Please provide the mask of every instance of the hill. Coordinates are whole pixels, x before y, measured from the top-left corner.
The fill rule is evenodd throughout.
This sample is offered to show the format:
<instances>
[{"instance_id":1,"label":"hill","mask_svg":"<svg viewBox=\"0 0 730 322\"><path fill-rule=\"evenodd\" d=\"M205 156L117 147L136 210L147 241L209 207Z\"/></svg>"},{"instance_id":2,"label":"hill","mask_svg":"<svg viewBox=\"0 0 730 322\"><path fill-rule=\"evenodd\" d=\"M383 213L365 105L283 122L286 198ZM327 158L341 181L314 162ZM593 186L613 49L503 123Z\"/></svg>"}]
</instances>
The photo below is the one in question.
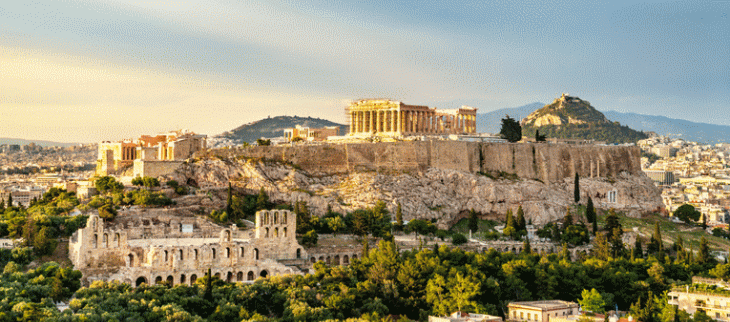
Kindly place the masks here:
<instances>
[{"instance_id":1,"label":"hill","mask_svg":"<svg viewBox=\"0 0 730 322\"><path fill-rule=\"evenodd\" d=\"M612 122L602 113L591 106L590 102L564 94L551 103L535 111L521 120L523 135L529 137L534 137L537 130L542 134L550 138L577 139L590 139L612 143L628 143L647 138L647 134L632 129L617 122Z\"/></svg>"},{"instance_id":2,"label":"hill","mask_svg":"<svg viewBox=\"0 0 730 322\"><path fill-rule=\"evenodd\" d=\"M510 108L505 108L485 113L479 113L476 118L477 124L477 133L500 133L501 119L508 115L514 119L519 120L527 116L532 112L544 106L544 103L535 102L533 103L518 107Z\"/></svg>"},{"instance_id":3,"label":"hill","mask_svg":"<svg viewBox=\"0 0 730 322\"><path fill-rule=\"evenodd\" d=\"M59 142L39 140L34 140L14 138L0 138L0 144L15 144L23 146L23 145L27 145L31 143L35 143L36 145L45 147L52 146L66 147L79 145L80 143Z\"/></svg>"},{"instance_id":4,"label":"hill","mask_svg":"<svg viewBox=\"0 0 730 322\"><path fill-rule=\"evenodd\" d=\"M611 119L619 122L637 130L646 131L652 131L658 134L666 136L681 138L685 140L711 144L730 141L730 126L704 123L698 123L685 120L652 115L646 115L634 113L625 113L614 111L605 111L605 115Z\"/></svg>"},{"instance_id":5,"label":"hill","mask_svg":"<svg viewBox=\"0 0 730 322\"><path fill-rule=\"evenodd\" d=\"M263 137L267 138L282 137L286 128L292 128L298 125L305 127L318 128L329 126L340 126L340 134L342 135L349 131L348 127L345 125L318 118L290 116L277 116L272 118L268 118L242 125L230 131L221 134L217 136L229 139L239 144L244 142L253 143L258 139Z\"/></svg>"}]
</instances>

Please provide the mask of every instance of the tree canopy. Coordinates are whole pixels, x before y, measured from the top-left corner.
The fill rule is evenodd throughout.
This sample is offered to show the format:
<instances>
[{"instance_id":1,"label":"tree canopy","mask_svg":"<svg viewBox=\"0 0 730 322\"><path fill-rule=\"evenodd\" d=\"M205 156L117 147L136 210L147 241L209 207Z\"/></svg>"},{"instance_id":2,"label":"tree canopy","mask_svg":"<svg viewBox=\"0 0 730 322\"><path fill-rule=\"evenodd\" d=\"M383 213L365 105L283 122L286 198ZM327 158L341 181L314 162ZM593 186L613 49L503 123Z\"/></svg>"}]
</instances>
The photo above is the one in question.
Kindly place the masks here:
<instances>
[{"instance_id":1,"label":"tree canopy","mask_svg":"<svg viewBox=\"0 0 730 322\"><path fill-rule=\"evenodd\" d=\"M518 121L515 120L507 115L501 121L501 128L500 133L501 137L511 142L516 142L522 139L522 128Z\"/></svg>"}]
</instances>

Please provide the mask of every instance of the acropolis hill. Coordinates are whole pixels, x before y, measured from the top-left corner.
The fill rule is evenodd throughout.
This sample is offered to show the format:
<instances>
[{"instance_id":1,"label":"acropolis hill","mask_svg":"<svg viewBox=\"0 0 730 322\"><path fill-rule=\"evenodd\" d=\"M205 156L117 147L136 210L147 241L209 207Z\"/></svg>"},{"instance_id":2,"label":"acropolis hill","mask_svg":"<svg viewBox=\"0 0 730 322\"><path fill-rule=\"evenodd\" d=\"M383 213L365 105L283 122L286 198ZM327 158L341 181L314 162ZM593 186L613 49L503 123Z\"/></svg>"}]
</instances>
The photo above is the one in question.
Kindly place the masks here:
<instances>
[{"instance_id":1,"label":"acropolis hill","mask_svg":"<svg viewBox=\"0 0 730 322\"><path fill-rule=\"evenodd\" d=\"M582 198L592 197L598 208L614 208L635 216L660 210L662 206L660 194L649 178L642 173L639 165L640 151L637 147L553 144L505 143L487 143L434 140L384 143L356 143L280 146L267 146L199 151L194 157L195 161L184 163L169 178L201 187L226 189L230 180L234 187L254 192L263 187L272 199L286 202L307 201L314 214L323 215L328 205L335 211L343 212L371 206L378 200L386 201L392 213L401 203L405 219L420 218L436 218L443 227L464 216L469 208L501 219L506 211L522 205L528 218L537 224L561 218L572 201L574 174L579 173ZM510 179L499 179L500 174Z\"/></svg>"}]
</instances>

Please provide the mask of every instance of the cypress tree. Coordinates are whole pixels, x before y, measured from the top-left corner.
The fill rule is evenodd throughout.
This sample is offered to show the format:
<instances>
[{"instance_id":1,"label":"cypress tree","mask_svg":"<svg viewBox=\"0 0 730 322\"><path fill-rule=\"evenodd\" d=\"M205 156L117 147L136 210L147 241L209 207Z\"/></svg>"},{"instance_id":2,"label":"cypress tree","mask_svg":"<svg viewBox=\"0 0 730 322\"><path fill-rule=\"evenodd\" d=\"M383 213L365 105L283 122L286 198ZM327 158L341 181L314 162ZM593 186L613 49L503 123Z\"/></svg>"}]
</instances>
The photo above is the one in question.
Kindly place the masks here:
<instances>
[{"instance_id":1,"label":"cypress tree","mask_svg":"<svg viewBox=\"0 0 730 322\"><path fill-rule=\"evenodd\" d=\"M4 212L5 208L5 201L4 199L0 199L0 212Z\"/></svg>"},{"instance_id":2,"label":"cypress tree","mask_svg":"<svg viewBox=\"0 0 730 322\"><path fill-rule=\"evenodd\" d=\"M660 254L659 258L663 258L664 256L664 248L663 243L659 222L655 222L655 227L653 236L652 236L656 241L658 249L658 253Z\"/></svg>"},{"instance_id":3,"label":"cypress tree","mask_svg":"<svg viewBox=\"0 0 730 322\"><path fill-rule=\"evenodd\" d=\"M592 223L596 221L597 220L596 215L596 213L593 202L591 197L589 197L587 202L586 211L586 219L588 223Z\"/></svg>"},{"instance_id":4,"label":"cypress tree","mask_svg":"<svg viewBox=\"0 0 730 322\"><path fill-rule=\"evenodd\" d=\"M12 193L8 194L8 204L7 202L8 207L13 207L13 203L12 194L10 194Z\"/></svg>"},{"instance_id":5,"label":"cypress tree","mask_svg":"<svg viewBox=\"0 0 730 322\"><path fill-rule=\"evenodd\" d=\"M399 230L402 230L403 228L402 208L400 203L397 204L396 217L396 224Z\"/></svg>"},{"instance_id":6,"label":"cypress tree","mask_svg":"<svg viewBox=\"0 0 730 322\"><path fill-rule=\"evenodd\" d=\"M563 230L567 229L569 226L573 225L573 218L569 208L568 208L564 217L563 222Z\"/></svg>"},{"instance_id":7,"label":"cypress tree","mask_svg":"<svg viewBox=\"0 0 730 322\"><path fill-rule=\"evenodd\" d=\"M517 225L516 230L521 231L526 231L526 227L527 225L524 216L524 212L522 207L521 204L518 208L517 213L516 227Z\"/></svg>"},{"instance_id":8,"label":"cypress tree","mask_svg":"<svg viewBox=\"0 0 730 322\"><path fill-rule=\"evenodd\" d=\"M634 258L643 258L643 249L642 245L641 238L637 236L632 254Z\"/></svg>"},{"instance_id":9,"label":"cypress tree","mask_svg":"<svg viewBox=\"0 0 730 322\"><path fill-rule=\"evenodd\" d=\"M269 198L263 187L261 187L256 202L257 210L263 210L268 208L269 200Z\"/></svg>"},{"instance_id":10,"label":"cypress tree","mask_svg":"<svg viewBox=\"0 0 730 322\"><path fill-rule=\"evenodd\" d=\"M209 304L213 304L212 287L212 280L211 269L209 268L206 276L207 278L204 291L204 297L203 295L204 300L208 302Z\"/></svg>"},{"instance_id":11,"label":"cypress tree","mask_svg":"<svg viewBox=\"0 0 730 322\"><path fill-rule=\"evenodd\" d=\"M478 230L478 220L477 215L473 208L469 210L469 218L468 225L469 229L472 233L476 233Z\"/></svg>"},{"instance_id":12,"label":"cypress tree","mask_svg":"<svg viewBox=\"0 0 730 322\"><path fill-rule=\"evenodd\" d=\"M712 260L707 239L703 236L700 242L700 248L698 254L698 260L697 258L698 263L703 264L710 263Z\"/></svg>"},{"instance_id":13,"label":"cypress tree","mask_svg":"<svg viewBox=\"0 0 730 322\"><path fill-rule=\"evenodd\" d=\"M526 254L531 254L531 247L530 243L529 238L525 238L525 240L523 243L523 248L522 252Z\"/></svg>"},{"instance_id":14,"label":"cypress tree","mask_svg":"<svg viewBox=\"0 0 730 322\"><path fill-rule=\"evenodd\" d=\"M702 214L702 229L705 230L707 229L707 224L706 215L704 214Z\"/></svg>"},{"instance_id":15,"label":"cypress tree","mask_svg":"<svg viewBox=\"0 0 730 322\"><path fill-rule=\"evenodd\" d=\"M575 173L574 186L574 200L577 205L580 201L580 195L579 180L579 176L577 172Z\"/></svg>"}]
</instances>

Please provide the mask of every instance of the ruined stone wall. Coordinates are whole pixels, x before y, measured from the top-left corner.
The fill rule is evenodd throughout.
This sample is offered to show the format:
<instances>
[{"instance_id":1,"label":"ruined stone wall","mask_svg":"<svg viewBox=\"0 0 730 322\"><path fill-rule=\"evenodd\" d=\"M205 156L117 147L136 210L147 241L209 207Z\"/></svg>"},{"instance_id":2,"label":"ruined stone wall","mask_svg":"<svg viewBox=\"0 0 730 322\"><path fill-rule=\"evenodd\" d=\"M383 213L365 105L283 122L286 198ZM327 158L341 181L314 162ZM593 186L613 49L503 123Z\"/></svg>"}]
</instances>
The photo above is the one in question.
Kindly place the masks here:
<instances>
[{"instance_id":1,"label":"ruined stone wall","mask_svg":"<svg viewBox=\"0 0 730 322\"><path fill-rule=\"evenodd\" d=\"M81 270L87 283L94 280L116 280L134 285L167 281L173 284L184 283L193 284L197 278L204 276L208 268L212 268L212 273L228 281L248 281L272 275L301 273L297 267L285 265L281 262L305 262L308 254L295 238L296 224L295 214L282 210L264 211L257 212L256 230L238 231L235 226L228 228L215 225L199 218L182 216L178 218L155 215L121 215L113 222L104 223L97 215L90 216L86 227L78 230L70 240L70 258L76 269Z\"/></svg>"},{"instance_id":2,"label":"ruined stone wall","mask_svg":"<svg viewBox=\"0 0 730 322\"><path fill-rule=\"evenodd\" d=\"M147 176L156 178L173 172L185 161L159 160L135 160L134 162L133 175L136 177L140 177Z\"/></svg>"},{"instance_id":3,"label":"ruined stone wall","mask_svg":"<svg viewBox=\"0 0 730 322\"><path fill-rule=\"evenodd\" d=\"M371 171L384 172L422 172L429 168L463 171L473 173L482 172L495 174L500 172L513 173L522 178L538 179L546 183L558 182L577 173L582 177L614 177L624 172L634 175L641 175L640 160L640 151L638 147L553 144L510 143L492 143L449 141L413 141L407 142L330 144L318 145L249 147L237 149L218 149L201 152L195 157L212 156L258 158L293 164L314 175L329 175Z\"/></svg>"}]
</instances>

